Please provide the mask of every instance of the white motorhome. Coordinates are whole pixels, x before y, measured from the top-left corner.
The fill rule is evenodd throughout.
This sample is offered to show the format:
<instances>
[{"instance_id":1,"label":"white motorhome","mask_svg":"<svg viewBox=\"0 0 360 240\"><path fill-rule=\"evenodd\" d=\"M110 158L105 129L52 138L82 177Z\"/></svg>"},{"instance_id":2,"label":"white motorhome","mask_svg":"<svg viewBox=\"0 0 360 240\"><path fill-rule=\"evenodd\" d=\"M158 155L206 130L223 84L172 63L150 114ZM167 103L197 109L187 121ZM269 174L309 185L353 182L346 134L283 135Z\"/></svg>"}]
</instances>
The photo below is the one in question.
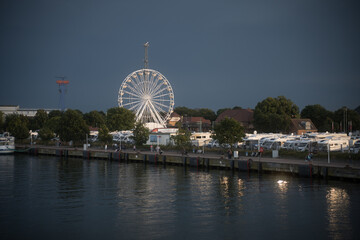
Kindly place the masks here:
<instances>
[{"instance_id":1,"label":"white motorhome","mask_svg":"<svg viewBox=\"0 0 360 240\"><path fill-rule=\"evenodd\" d=\"M349 141L346 139L325 139L327 140L322 140L318 142L319 150L322 151L327 151L329 147L330 152L331 151L344 151L349 150Z\"/></svg>"},{"instance_id":2,"label":"white motorhome","mask_svg":"<svg viewBox=\"0 0 360 240\"><path fill-rule=\"evenodd\" d=\"M192 133L191 137L190 137L192 145L200 147L205 145L211 142L212 141L211 134L210 132L195 132L193 133Z\"/></svg>"}]
</instances>

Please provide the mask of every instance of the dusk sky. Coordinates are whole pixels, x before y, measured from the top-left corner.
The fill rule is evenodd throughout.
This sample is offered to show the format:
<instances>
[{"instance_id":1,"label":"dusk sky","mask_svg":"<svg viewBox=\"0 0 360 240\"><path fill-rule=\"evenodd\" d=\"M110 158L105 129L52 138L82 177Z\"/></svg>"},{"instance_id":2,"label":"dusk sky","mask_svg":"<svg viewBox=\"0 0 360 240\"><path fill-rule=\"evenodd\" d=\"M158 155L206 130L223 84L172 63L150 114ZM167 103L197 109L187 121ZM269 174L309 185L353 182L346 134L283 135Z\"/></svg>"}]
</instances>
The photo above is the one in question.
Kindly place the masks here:
<instances>
[{"instance_id":1,"label":"dusk sky","mask_svg":"<svg viewBox=\"0 0 360 240\"><path fill-rule=\"evenodd\" d=\"M162 73L171 83L175 96L175 106L185 106L191 108L209 108L215 111L221 108L239 106L246 108L254 108L256 104L266 98L282 95L291 100L302 109L305 105L319 104L332 111L344 106L354 109L360 104L360 1L302 0L247 0L180 0L40 0L0 0L0 78L1 84L0 105L19 105L23 108L59 108L58 87L55 82L57 76L66 76L70 82L66 97L66 107L87 112L93 110L106 110L117 105L117 98L120 85L128 74L144 67L144 43L149 42L149 67Z\"/></svg>"}]
</instances>

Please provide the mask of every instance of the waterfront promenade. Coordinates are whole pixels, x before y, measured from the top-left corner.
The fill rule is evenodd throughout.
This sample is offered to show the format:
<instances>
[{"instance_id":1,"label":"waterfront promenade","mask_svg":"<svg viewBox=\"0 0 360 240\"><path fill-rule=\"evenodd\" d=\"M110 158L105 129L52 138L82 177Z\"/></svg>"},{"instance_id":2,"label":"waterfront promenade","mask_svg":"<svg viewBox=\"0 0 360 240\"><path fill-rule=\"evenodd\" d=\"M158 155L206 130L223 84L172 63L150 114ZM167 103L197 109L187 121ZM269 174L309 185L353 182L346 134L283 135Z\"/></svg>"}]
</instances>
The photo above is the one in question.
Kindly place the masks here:
<instances>
[{"instance_id":1,"label":"waterfront promenade","mask_svg":"<svg viewBox=\"0 0 360 240\"><path fill-rule=\"evenodd\" d=\"M317 159L316 157L311 161L306 161L303 159L282 158L281 156L277 158L263 157L241 156L237 158L228 159L227 155L211 152L199 153L189 153L184 155L177 151L165 151L160 154L150 151L127 149L120 152L110 149L101 149L91 148L87 149L62 146L60 147L36 145L16 145L17 151L34 155L53 155L61 157L78 157L86 159L102 159L122 161L132 161L148 163L163 164L172 164L200 168L220 168L243 171L270 172L287 173L304 177L320 177L324 178L331 177L343 179L349 179L360 180L360 162L348 159L338 160L340 159L330 160L329 164L327 159Z\"/></svg>"}]
</instances>

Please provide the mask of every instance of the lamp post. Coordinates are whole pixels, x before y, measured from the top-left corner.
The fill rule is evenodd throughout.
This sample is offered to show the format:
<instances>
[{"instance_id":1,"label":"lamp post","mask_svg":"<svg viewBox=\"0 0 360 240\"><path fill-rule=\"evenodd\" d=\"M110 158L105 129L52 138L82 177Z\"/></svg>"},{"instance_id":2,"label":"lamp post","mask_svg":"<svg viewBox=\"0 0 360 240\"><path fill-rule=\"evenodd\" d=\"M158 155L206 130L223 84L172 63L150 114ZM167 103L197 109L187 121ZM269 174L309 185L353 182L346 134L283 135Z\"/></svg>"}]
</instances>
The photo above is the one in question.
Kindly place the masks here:
<instances>
[{"instance_id":1,"label":"lamp post","mask_svg":"<svg viewBox=\"0 0 360 240\"><path fill-rule=\"evenodd\" d=\"M329 140L327 145L328 149L328 164L330 164L330 147Z\"/></svg>"}]
</instances>

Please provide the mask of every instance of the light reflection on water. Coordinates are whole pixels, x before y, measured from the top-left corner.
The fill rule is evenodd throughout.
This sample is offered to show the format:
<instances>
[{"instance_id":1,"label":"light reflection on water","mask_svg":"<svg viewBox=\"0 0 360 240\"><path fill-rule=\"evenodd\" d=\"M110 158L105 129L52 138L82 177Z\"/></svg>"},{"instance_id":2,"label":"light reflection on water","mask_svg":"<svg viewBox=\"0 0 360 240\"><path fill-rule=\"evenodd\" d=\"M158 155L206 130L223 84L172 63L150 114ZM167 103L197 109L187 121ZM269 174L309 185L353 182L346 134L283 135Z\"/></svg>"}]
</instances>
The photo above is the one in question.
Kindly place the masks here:
<instances>
[{"instance_id":1,"label":"light reflection on water","mask_svg":"<svg viewBox=\"0 0 360 240\"><path fill-rule=\"evenodd\" d=\"M359 235L359 230L356 226L360 219L359 213L360 191L359 184L343 182L294 178L289 176L248 174L221 170L200 171L176 166L151 165L76 159L63 160L53 157L31 157L24 155L0 157L0 231L10 238L42 238L61 239L70 237L80 239L116 238L135 239L141 238L160 239L208 238L215 239L244 238L264 239L269 237L299 239L308 238L310 233L313 238L347 239Z\"/></svg>"}]
</instances>

